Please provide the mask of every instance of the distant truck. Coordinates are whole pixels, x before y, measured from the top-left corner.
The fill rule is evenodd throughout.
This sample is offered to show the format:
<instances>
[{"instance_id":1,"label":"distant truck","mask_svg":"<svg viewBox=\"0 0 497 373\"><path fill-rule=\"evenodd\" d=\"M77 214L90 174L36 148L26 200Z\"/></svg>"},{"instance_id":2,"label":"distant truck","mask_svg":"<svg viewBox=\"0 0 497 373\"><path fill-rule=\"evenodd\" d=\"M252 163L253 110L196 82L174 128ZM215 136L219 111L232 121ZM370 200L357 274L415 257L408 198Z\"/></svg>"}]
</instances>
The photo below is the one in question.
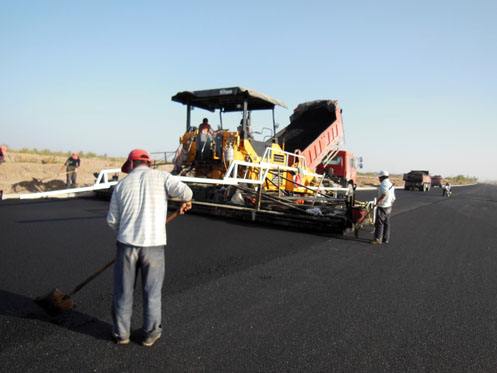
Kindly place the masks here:
<instances>
[{"instance_id":1,"label":"distant truck","mask_svg":"<svg viewBox=\"0 0 497 373\"><path fill-rule=\"evenodd\" d=\"M431 177L431 186L434 187L442 187L443 183L443 177L440 175L435 175Z\"/></svg>"},{"instance_id":2,"label":"distant truck","mask_svg":"<svg viewBox=\"0 0 497 373\"><path fill-rule=\"evenodd\" d=\"M429 175L429 171L419 170L413 170L408 173L403 175L403 179L405 182L404 190L417 190L425 192L430 190L431 186L431 176Z\"/></svg>"},{"instance_id":3,"label":"distant truck","mask_svg":"<svg viewBox=\"0 0 497 373\"><path fill-rule=\"evenodd\" d=\"M357 158L350 151L344 150L339 150L335 156L329 160L319 164L316 169L316 173L321 174L326 174L328 178L344 187L346 187L349 182L352 182L354 186L357 181L357 167L358 169Z\"/></svg>"}]
</instances>

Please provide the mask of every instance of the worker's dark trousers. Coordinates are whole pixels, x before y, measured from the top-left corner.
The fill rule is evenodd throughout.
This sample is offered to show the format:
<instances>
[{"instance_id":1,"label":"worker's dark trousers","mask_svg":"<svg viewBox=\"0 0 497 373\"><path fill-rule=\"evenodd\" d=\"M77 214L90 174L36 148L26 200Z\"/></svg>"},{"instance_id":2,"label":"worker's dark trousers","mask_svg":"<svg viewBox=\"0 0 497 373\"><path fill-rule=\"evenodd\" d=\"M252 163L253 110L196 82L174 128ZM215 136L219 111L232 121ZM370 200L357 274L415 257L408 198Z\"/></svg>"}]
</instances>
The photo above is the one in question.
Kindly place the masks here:
<instances>
[{"instance_id":1,"label":"worker's dark trousers","mask_svg":"<svg viewBox=\"0 0 497 373\"><path fill-rule=\"evenodd\" d=\"M76 171L67 171L66 178L66 183L67 187L72 187L76 186L76 181L77 175Z\"/></svg>"},{"instance_id":2,"label":"worker's dark trousers","mask_svg":"<svg viewBox=\"0 0 497 373\"><path fill-rule=\"evenodd\" d=\"M138 247L127 245L117 241L117 247L116 260L114 268L114 287L112 312L113 320L113 332L115 336L124 339L130 337L131 320L133 305L133 296L138 269L138 267L141 271L141 279L143 290L143 330L146 337L153 336L161 334L161 293L165 269L164 246L142 247Z\"/></svg>"},{"instance_id":3,"label":"worker's dark trousers","mask_svg":"<svg viewBox=\"0 0 497 373\"><path fill-rule=\"evenodd\" d=\"M376 211L375 234L375 239L381 242L388 242L390 239L390 217L392 209L391 207L387 208L378 207Z\"/></svg>"}]
</instances>

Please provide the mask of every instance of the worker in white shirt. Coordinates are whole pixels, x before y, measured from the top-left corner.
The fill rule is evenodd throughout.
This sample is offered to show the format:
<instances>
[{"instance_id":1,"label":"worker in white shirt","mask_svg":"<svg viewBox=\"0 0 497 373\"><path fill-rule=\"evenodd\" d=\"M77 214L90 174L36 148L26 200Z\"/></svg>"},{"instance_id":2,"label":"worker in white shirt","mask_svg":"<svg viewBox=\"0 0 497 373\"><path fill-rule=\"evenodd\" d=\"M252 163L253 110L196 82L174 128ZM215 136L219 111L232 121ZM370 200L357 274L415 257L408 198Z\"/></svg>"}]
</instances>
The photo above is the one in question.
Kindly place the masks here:
<instances>
[{"instance_id":1,"label":"worker in white shirt","mask_svg":"<svg viewBox=\"0 0 497 373\"><path fill-rule=\"evenodd\" d=\"M117 344L128 344L130 340L130 332L133 303L133 292L138 268L141 269L143 292L143 327L144 337L141 345L150 347L161 337L161 293L165 268L164 248L166 244L166 233L165 224L167 212L167 198L173 197L185 202L179 207L182 215L191 208L192 191L187 185L181 182L174 176L164 171L155 170L150 168L152 160L150 154L144 150L136 149L131 152L122 167L122 171L130 174L118 183L113 192L107 218L108 225L117 231L117 251L114 272L114 285L112 313L113 317L113 336Z\"/></svg>"},{"instance_id":2,"label":"worker in white shirt","mask_svg":"<svg viewBox=\"0 0 497 373\"><path fill-rule=\"evenodd\" d=\"M381 171L378 175L380 181L380 185L378 190L377 207L376 211L375 228L374 240L371 241L372 244L378 245L384 243L389 243L391 230L390 219L393 204L395 200L395 194L394 187L390 180L388 171Z\"/></svg>"},{"instance_id":3,"label":"worker in white shirt","mask_svg":"<svg viewBox=\"0 0 497 373\"><path fill-rule=\"evenodd\" d=\"M445 182L447 183L442 187L443 192L443 196L445 196L450 197L451 195L451 186L449 182Z\"/></svg>"}]
</instances>

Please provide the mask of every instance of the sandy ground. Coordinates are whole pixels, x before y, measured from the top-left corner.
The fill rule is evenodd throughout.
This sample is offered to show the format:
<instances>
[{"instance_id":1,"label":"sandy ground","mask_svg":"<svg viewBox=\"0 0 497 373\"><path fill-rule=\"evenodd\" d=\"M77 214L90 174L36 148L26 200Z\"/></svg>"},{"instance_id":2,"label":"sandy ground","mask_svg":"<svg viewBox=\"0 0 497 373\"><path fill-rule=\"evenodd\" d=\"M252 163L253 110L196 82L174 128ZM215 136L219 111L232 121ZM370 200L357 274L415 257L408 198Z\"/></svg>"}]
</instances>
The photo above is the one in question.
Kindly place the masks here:
<instances>
[{"instance_id":1,"label":"sandy ground","mask_svg":"<svg viewBox=\"0 0 497 373\"><path fill-rule=\"evenodd\" d=\"M357 179L357 185L361 187L375 186L379 186L379 180L377 176L375 176L368 174L358 174ZM390 178L391 182L397 187L402 187L404 186L404 182L402 179L402 175L391 175Z\"/></svg>"},{"instance_id":2,"label":"sandy ground","mask_svg":"<svg viewBox=\"0 0 497 373\"><path fill-rule=\"evenodd\" d=\"M63 165L67 157L50 155L41 155L10 152L6 162L0 165L0 189L7 193L16 193L35 192L60 189L65 188L66 184L65 168ZM95 178L93 173L105 168L110 168L121 167L122 160L99 158L81 158L81 166L78 171L77 182L79 186L94 184Z\"/></svg>"}]
</instances>

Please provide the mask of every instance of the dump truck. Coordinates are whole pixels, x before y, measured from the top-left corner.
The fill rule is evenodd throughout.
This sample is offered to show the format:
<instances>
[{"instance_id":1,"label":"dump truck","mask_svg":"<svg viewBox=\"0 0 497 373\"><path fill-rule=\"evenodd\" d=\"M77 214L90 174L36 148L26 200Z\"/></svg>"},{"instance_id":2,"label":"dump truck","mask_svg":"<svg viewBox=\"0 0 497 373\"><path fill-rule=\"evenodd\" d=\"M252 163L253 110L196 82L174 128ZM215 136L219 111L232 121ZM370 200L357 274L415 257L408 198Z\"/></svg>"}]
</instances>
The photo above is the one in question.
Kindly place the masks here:
<instances>
[{"instance_id":1,"label":"dump truck","mask_svg":"<svg viewBox=\"0 0 497 373\"><path fill-rule=\"evenodd\" d=\"M430 190L431 186L431 178L428 171L422 170L413 170L408 173L403 175L403 179L405 182L404 190L417 190L425 192Z\"/></svg>"},{"instance_id":2,"label":"dump truck","mask_svg":"<svg viewBox=\"0 0 497 373\"><path fill-rule=\"evenodd\" d=\"M431 177L431 187L442 187L443 183L443 177L440 175L435 175Z\"/></svg>"},{"instance_id":3,"label":"dump truck","mask_svg":"<svg viewBox=\"0 0 497 373\"><path fill-rule=\"evenodd\" d=\"M342 118L342 110L339 106L337 100L316 100L299 104L291 115L289 125L276 134L286 150L292 152L303 155L309 167L333 182L345 188L349 183L356 184L357 170L357 161L353 154L349 151L341 149L341 145L343 145L344 133Z\"/></svg>"},{"instance_id":4,"label":"dump truck","mask_svg":"<svg viewBox=\"0 0 497 373\"><path fill-rule=\"evenodd\" d=\"M343 129L341 119L341 111L336 100L321 100L299 105L291 116L289 125L277 133L274 117L275 107L286 107L283 102L256 91L240 87L230 87L217 89L179 92L171 99L186 106L186 128L176 152L174 172L180 180L189 184L194 193L193 208L196 212L292 227L340 233L353 225L352 212L354 198L352 189L338 186L323 186L324 175L316 172L316 168L325 159L337 155L343 138ZM252 121L251 112L256 110L271 110L273 121L272 136L265 141L255 140L250 131L256 126ZM220 113L219 129L208 133L192 125L191 113L194 108ZM239 113L242 122L237 130L224 129L223 124L224 113Z\"/></svg>"}]
</instances>

